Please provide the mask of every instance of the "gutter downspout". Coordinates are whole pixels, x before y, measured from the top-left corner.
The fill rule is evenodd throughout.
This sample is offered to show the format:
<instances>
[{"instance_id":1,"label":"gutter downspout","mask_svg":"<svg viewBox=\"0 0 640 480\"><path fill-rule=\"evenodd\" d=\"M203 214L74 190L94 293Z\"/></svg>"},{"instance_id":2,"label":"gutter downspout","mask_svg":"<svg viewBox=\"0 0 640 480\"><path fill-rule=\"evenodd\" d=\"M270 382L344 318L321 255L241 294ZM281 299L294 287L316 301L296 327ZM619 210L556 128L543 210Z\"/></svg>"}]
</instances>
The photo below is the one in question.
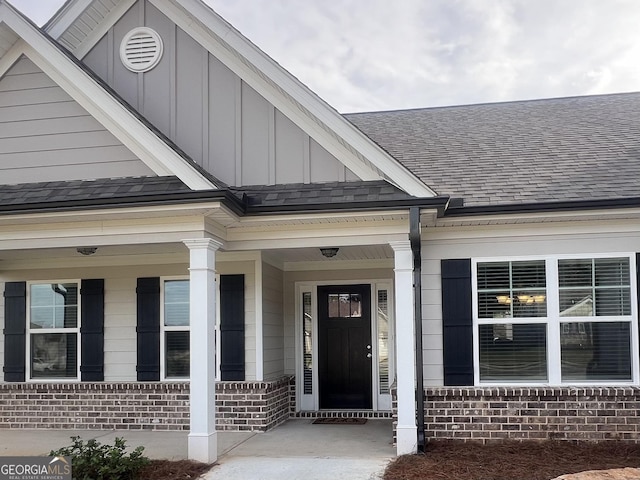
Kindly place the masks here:
<instances>
[{"instance_id":1,"label":"gutter downspout","mask_svg":"<svg viewBox=\"0 0 640 480\"><path fill-rule=\"evenodd\" d=\"M419 452L424 452L425 448L425 429L424 404L423 358L422 325L421 292L421 240L420 207L410 207L410 232L409 236L413 257L413 272L414 278L413 282L414 294L415 348L416 380L416 413L417 435L417 448Z\"/></svg>"}]
</instances>

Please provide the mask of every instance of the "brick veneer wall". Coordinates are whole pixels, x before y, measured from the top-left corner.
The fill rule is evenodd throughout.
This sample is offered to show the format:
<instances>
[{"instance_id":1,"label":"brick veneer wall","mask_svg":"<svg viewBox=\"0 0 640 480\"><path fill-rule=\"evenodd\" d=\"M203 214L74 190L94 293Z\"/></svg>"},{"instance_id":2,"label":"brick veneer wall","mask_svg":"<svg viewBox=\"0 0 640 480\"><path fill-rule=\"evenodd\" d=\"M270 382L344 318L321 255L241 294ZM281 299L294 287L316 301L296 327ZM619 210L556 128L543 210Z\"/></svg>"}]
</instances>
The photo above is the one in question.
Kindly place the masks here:
<instances>
[{"instance_id":1,"label":"brick veneer wall","mask_svg":"<svg viewBox=\"0 0 640 480\"><path fill-rule=\"evenodd\" d=\"M218 404L217 415L217 430L236 431L265 431L274 427L288 419L290 415L290 387L291 377L284 377L275 381L267 382L218 382L216 391Z\"/></svg>"},{"instance_id":2,"label":"brick veneer wall","mask_svg":"<svg viewBox=\"0 0 640 480\"><path fill-rule=\"evenodd\" d=\"M158 430L189 430L189 382L166 383L162 382L136 383L0 383L0 428L50 428L137 430L143 429ZM289 417L289 376L270 382L217 382L216 387L216 399L218 403L217 422L219 430L236 431L264 431L277 425Z\"/></svg>"},{"instance_id":3,"label":"brick veneer wall","mask_svg":"<svg viewBox=\"0 0 640 480\"><path fill-rule=\"evenodd\" d=\"M487 442L509 439L528 440L558 439L565 440L618 440L640 442L640 388L550 388L433 388L425 390L425 429L427 438L442 438L475 440Z\"/></svg>"}]
</instances>

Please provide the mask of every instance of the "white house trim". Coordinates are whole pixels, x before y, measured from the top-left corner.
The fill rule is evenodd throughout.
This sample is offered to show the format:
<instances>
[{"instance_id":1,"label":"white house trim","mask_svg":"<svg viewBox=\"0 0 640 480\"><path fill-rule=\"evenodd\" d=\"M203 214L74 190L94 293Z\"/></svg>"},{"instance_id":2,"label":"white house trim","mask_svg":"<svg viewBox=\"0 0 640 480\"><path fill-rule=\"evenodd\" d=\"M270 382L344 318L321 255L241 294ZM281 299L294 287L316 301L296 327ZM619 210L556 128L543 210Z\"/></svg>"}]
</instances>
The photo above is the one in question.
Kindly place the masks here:
<instances>
[{"instance_id":1,"label":"white house trim","mask_svg":"<svg viewBox=\"0 0 640 480\"><path fill-rule=\"evenodd\" d=\"M159 176L176 175L193 190L205 190L218 188L141 122L135 115L105 90L88 74L43 36L41 32L4 1L0 5L0 25L4 23L16 33L23 41L19 43L19 51L28 57L68 94ZM12 51L11 58L15 58L18 51Z\"/></svg>"},{"instance_id":2,"label":"white house trim","mask_svg":"<svg viewBox=\"0 0 640 480\"><path fill-rule=\"evenodd\" d=\"M209 463L217 461L217 435L215 421L215 409L216 342L215 331L216 327L217 299L215 263L216 251L223 245L212 239L203 239L183 240L190 251L190 410L190 431L188 439L188 459Z\"/></svg>"},{"instance_id":3,"label":"white house trim","mask_svg":"<svg viewBox=\"0 0 640 480\"><path fill-rule=\"evenodd\" d=\"M396 376L398 417L397 424L397 455L411 454L417 452L417 435L415 389L416 366L415 361L415 343L413 279L413 257L410 242L407 240L390 243L395 255L395 312L396 326L395 330L396 348Z\"/></svg>"}]
</instances>

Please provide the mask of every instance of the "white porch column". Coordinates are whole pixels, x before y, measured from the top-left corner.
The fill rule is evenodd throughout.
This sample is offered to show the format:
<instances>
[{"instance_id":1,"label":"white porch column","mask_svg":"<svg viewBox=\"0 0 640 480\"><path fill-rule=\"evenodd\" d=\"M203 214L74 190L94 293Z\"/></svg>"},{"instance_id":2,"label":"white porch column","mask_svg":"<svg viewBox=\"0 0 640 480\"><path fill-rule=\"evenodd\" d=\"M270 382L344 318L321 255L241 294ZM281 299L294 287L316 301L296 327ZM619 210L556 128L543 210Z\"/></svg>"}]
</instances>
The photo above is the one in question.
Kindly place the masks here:
<instances>
[{"instance_id":1,"label":"white porch column","mask_svg":"<svg viewBox=\"0 0 640 480\"><path fill-rule=\"evenodd\" d=\"M415 360L413 271L413 260L410 242L406 241L389 242L394 251L395 265L395 292L396 354L397 358L396 373L397 401L398 415L396 436L397 444L397 455L411 454L417 452L417 429L416 420L415 381L416 375Z\"/></svg>"},{"instance_id":2,"label":"white porch column","mask_svg":"<svg viewBox=\"0 0 640 480\"><path fill-rule=\"evenodd\" d=\"M221 244L214 240L206 238L183 241L190 251L190 417L190 432L188 438L188 458L194 460L211 464L217 460L217 437L215 421L215 358L216 346L215 337L216 315L215 255Z\"/></svg>"}]
</instances>

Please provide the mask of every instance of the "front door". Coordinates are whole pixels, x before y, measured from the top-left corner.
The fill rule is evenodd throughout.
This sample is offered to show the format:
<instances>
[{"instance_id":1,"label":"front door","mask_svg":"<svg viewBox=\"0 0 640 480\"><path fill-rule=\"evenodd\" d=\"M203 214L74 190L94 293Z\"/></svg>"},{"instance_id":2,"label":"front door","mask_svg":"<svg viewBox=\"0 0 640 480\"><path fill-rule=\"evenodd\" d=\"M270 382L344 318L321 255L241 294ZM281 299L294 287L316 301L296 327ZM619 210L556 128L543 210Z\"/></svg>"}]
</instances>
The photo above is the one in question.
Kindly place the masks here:
<instances>
[{"instance_id":1,"label":"front door","mask_svg":"<svg viewBox=\"0 0 640 480\"><path fill-rule=\"evenodd\" d=\"M372 409L372 364L371 325L371 285L341 285L339 286L318 286L318 302L319 396L321 409Z\"/></svg>"}]
</instances>

